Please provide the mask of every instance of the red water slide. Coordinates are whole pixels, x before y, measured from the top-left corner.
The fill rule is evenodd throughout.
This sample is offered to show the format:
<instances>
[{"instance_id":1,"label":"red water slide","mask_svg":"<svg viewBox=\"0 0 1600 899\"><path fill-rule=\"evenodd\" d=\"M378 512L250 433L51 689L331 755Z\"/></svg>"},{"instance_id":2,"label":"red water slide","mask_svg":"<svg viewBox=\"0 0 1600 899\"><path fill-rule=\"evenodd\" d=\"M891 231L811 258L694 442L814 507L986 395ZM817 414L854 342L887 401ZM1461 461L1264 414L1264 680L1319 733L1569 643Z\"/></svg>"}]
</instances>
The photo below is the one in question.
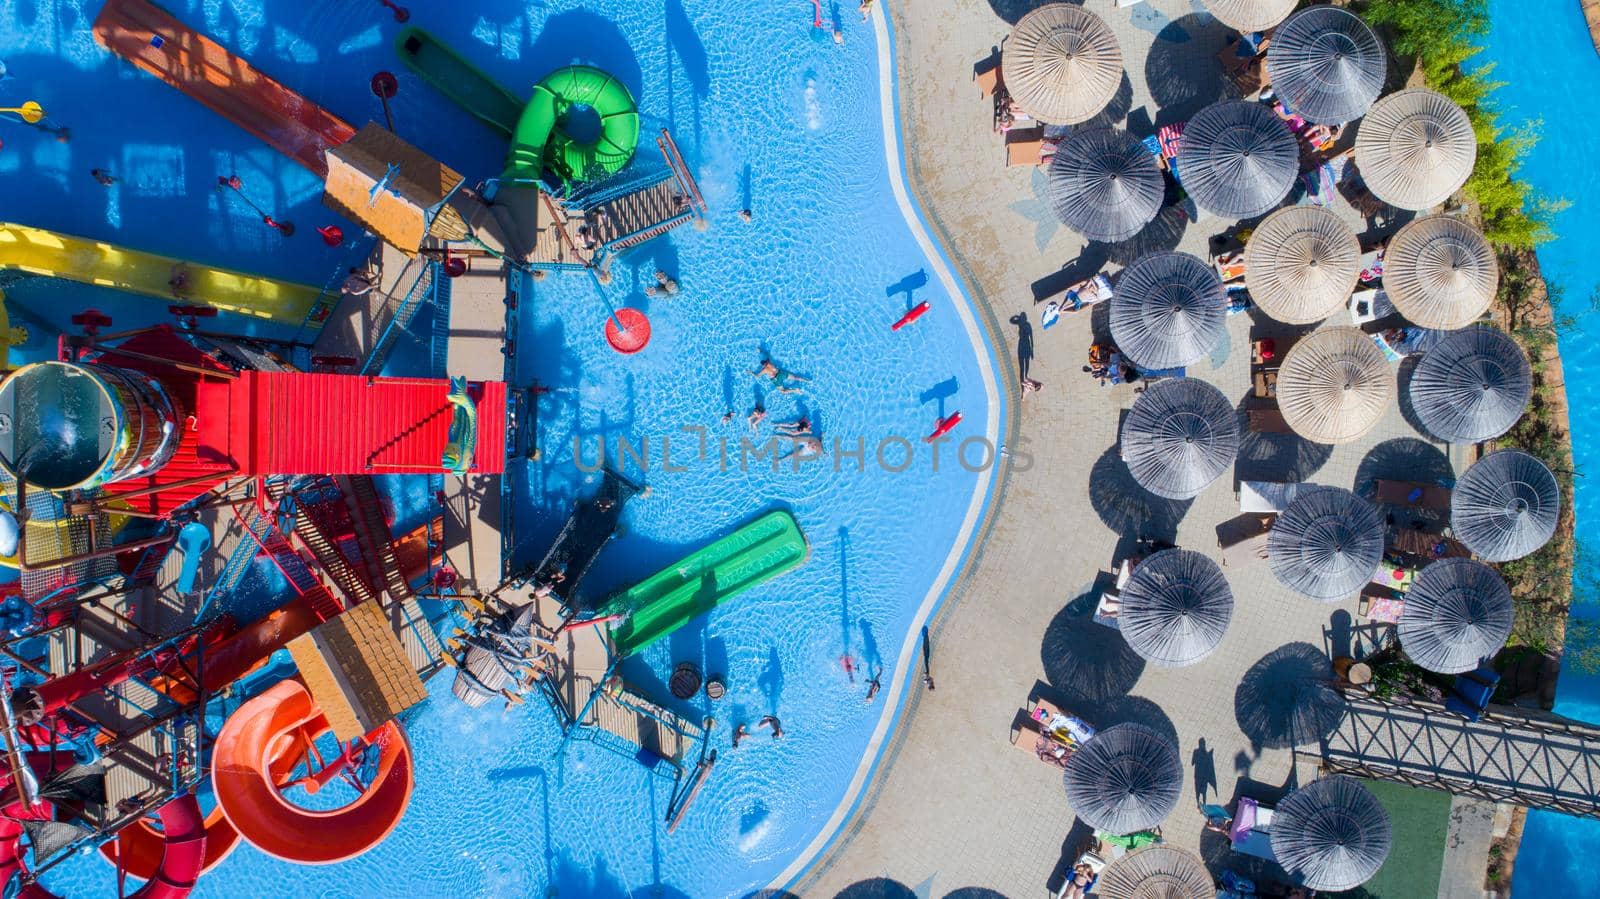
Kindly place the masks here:
<instances>
[{"instance_id":1,"label":"red water slide","mask_svg":"<svg viewBox=\"0 0 1600 899\"><path fill-rule=\"evenodd\" d=\"M253 67L249 63L145 0L107 0L92 29L98 43L176 88L326 179L328 173L325 151L351 139L356 131L351 125Z\"/></svg>"}]
</instances>

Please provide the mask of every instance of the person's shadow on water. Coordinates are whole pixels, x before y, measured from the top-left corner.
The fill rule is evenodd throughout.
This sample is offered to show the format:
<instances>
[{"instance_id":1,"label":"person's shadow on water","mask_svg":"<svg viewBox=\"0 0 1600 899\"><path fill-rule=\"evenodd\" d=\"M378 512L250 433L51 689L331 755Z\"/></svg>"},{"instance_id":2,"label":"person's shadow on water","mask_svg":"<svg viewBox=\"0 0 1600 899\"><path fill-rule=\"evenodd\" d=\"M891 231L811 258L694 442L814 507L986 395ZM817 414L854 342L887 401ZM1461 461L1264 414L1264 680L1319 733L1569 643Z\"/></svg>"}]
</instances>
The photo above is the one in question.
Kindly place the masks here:
<instances>
[{"instance_id":1,"label":"person's shadow on water","mask_svg":"<svg viewBox=\"0 0 1600 899\"><path fill-rule=\"evenodd\" d=\"M1034 344L1032 327L1026 312L1020 312L1011 317L1010 322L1018 327L1017 349L1016 351L1020 376L1024 379L1028 377L1031 362L1034 356Z\"/></svg>"},{"instance_id":2,"label":"person's shadow on water","mask_svg":"<svg viewBox=\"0 0 1600 899\"><path fill-rule=\"evenodd\" d=\"M1195 791L1198 803L1204 804L1210 792L1216 790L1218 785L1215 767L1214 750L1207 748L1206 739L1201 737L1191 756Z\"/></svg>"},{"instance_id":3,"label":"person's shadow on water","mask_svg":"<svg viewBox=\"0 0 1600 899\"><path fill-rule=\"evenodd\" d=\"M770 646L766 670L759 676L758 683L767 699L767 714L778 715L778 700L784 684L784 676L781 662L776 646Z\"/></svg>"}]
</instances>

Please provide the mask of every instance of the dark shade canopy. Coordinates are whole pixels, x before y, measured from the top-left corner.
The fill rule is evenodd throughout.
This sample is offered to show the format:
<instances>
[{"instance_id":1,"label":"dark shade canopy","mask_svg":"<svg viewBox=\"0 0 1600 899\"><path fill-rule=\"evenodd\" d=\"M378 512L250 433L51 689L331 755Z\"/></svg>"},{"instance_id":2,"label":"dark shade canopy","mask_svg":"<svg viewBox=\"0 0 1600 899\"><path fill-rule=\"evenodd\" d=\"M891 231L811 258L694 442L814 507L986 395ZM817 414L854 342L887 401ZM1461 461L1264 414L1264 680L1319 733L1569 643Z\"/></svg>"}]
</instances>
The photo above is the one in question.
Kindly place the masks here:
<instances>
[{"instance_id":1,"label":"dark shade canopy","mask_svg":"<svg viewBox=\"0 0 1600 899\"><path fill-rule=\"evenodd\" d=\"M1273 212L1256 227L1247 241L1244 258L1247 282L1252 300L1267 316L1287 324L1314 324L1345 307L1358 281L1361 268L1359 241L1354 231L1336 213L1316 205L1295 205Z\"/></svg>"},{"instance_id":2,"label":"dark shade canopy","mask_svg":"<svg viewBox=\"0 0 1600 899\"><path fill-rule=\"evenodd\" d=\"M1177 548L1156 552L1137 565L1121 594L1121 609L1118 620L1122 636L1140 656L1159 666L1178 667L1192 664L1208 656L1222 640L1231 619L1234 602L1232 592L1218 564L1200 553Z\"/></svg>"},{"instance_id":3,"label":"dark shade canopy","mask_svg":"<svg viewBox=\"0 0 1600 899\"><path fill-rule=\"evenodd\" d=\"M1386 75L1386 54L1376 35L1357 15L1332 5L1313 5L1291 16L1274 34L1267 53L1266 68L1274 91L1292 110L1311 122L1331 125L1353 121L1365 114L1380 94Z\"/></svg>"},{"instance_id":4,"label":"dark shade canopy","mask_svg":"<svg viewBox=\"0 0 1600 899\"><path fill-rule=\"evenodd\" d=\"M1005 47L1003 59L1005 85L1014 100L1032 116L1044 122L1067 125L1083 122L1102 112L1121 86L1123 67L1121 50L1111 29L1097 16L1079 6L1065 3L1051 3L1034 9L1017 22Z\"/></svg>"},{"instance_id":5,"label":"dark shade canopy","mask_svg":"<svg viewBox=\"0 0 1600 899\"><path fill-rule=\"evenodd\" d=\"M1424 210L1443 202L1465 184L1473 169L1477 153L1477 138L1470 119L1460 107L1442 95L1420 87L1396 92L1380 100L1361 121L1355 149L1356 163L1366 184L1380 200L1403 209Z\"/></svg>"},{"instance_id":6,"label":"dark shade canopy","mask_svg":"<svg viewBox=\"0 0 1600 899\"><path fill-rule=\"evenodd\" d=\"M1153 383L1135 402L1124 423L1120 441L1122 455L1136 481L1152 493L1168 499L1188 499L1196 496L1232 466L1239 447L1237 413L1222 391L1203 381L1187 377Z\"/></svg>"},{"instance_id":7,"label":"dark shade canopy","mask_svg":"<svg viewBox=\"0 0 1600 899\"><path fill-rule=\"evenodd\" d=\"M1277 805L1269 832L1274 856L1293 879L1313 889L1333 891L1351 889L1369 880L1380 869L1391 847L1392 831L1388 814L1378 800L1355 779L1344 776L1323 777L1288 795Z\"/></svg>"},{"instance_id":8,"label":"dark shade canopy","mask_svg":"<svg viewBox=\"0 0 1600 899\"><path fill-rule=\"evenodd\" d=\"M1265 31L1279 24L1294 10L1298 0L1203 0L1204 5L1211 14L1226 25L1241 32Z\"/></svg>"},{"instance_id":9,"label":"dark shade canopy","mask_svg":"<svg viewBox=\"0 0 1600 899\"><path fill-rule=\"evenodd\" d=\"M1268 534L1268 558L1271 569L1283 584L1308 597L1324 601L1336 601L1348 598L1369 581L1377 569L1385 547L1385 525L1375 506L1350 491L1331 486L1302 490L1277 519Z\"/></svg>"},{"instance_id":10,"label":"dark shade canopy","mask_svg":"<svg viewBox=\"0 0 1600 899\"><path fill-rule=\"evenodd\" d=\"M1295 183L1299 170L1299 146L1287 124L1262 103L1232 100L1212 104L1193 116L1185 127L1178 147L1177 170L1184 187L1199 206L1222 217L1241 219L1263 214L1281 203Z\"/></svg>"},{"instance_id":11,"label":"dark shade canopy","mask_svg":"<svg viewBox=\"0 0 1600 899\"><path fill-rule=\"evenodd\" d=\"M1129 133L1110 129L1090 129L1075 133L1059 146L1050 167L1049 198L1058 220L1087 239L1106 243L1127 240L1140 232L1159 212L1164 193L1164 180L1154 155Z\"/></svg>"},{"instance_id":12,"label":"dark shade canopy","mask_svg":"<svg viewBox=\"0 0 1600 899\"><path fill-rule=\"evenodd\" d=\"M1100 874L1092 894L1105 899L1215 899L1217 892L1209 872L1200 858L1189 852L1168 844L1158 844L1131 852L1111 862Z\"/></svg>"},{"instance_id":13,"label":"dark shade canopy","mask_svg":"<svg viewBox=\"0 0 1600 899\"><path fill-rule=\"evenodd\" d=\"M1321 329L1297 342L1285 356L1276 381L1279 407L1290 429L1306 439L1329 444L1349 443L1372 431L1392 404L1395 388L1394 377L1387 359L1370 336L1353 327L1334 327Z\"/></svg>"},{"instance_id":14,"label":"dark shade canopy","mask_svg":"<svg viewBox=\"0 0 1600 899\"><path fill-rule=\"evenodd\" d=\"M1451 524L1454 535L1482 559L1493 562L1511 561L1530 554L1548 542L1556 529L1560 515L1561 493L1555 476L1539 459L1522 451L1509 449L1495 452L1483 457L1460 476L1451 497Z\"/></svg>"},{"instance_id":15,"label":"dark shade canopy","mask_svg":"<svg viewBox=\"0 0 1600 899\"><path fill-rule=\"evenodd\" d=\"M1470 559L1453 558L1434 561L1421 571L1407 592L1398 628L1400 642L1408 658L1427 670L1447 675L1470 671L1505 645L1513 626L1513 599L1503 579L1487 565Z\"/></svg>"},{"instance_id":16,"label":"dark shade canopy","mask_svg":"<svg viewBox=\"0 0 1600 899\"><path fill-rule=\"evenodd\" d=\"M1139 724L1125 723L1102 729L1069 758L1064 777L1068 801L1077 815L1093 828L1118 836L1155 828L1171 814L1180 799L1184 775L1178 747L1151 728Z\"/></svg>"},{"instance_id":17,"label":"dark shade canopy","mask_svg":"<svg viewBox=\"0 0 1600 899\"><path fill-rule=\"evenodd\" d=\"M1532 371L1526 355L1517 342L1504 332L1486 324L1475 324L1448 334L1426 352L1412 375L1408 388L1413 409L1426 431L1443 442L1478 443L1506 433L1524 413L1532 396Z\"/></svg>"},{"instance_id":18,"label":"dark shade canopy","mask_svg":"<svg viewBox=\"0 0 1600 899\"><path fill-rule=\"evenodd\" d=\"M1409 321L1422 327L1451 330L1462 328L1480 318L1492 302L1499 284L1499 268L1492 245L1476 228L1450 216L1439 215L1419 218L1402 227L1390 240L1384 254L1383 287L1400 313Z\"/></svg>"},{"instance_id":19,"label":"dark shade canopy","mask_svg":"<svg viewBox=\"0 0 1600 899\"><path fill-rule=\"evenodd\" d=\"M1225 327L1225 291L1213 267L1190 255L1179 253L1158 253L1139 258L1120 275L1111 304L1110 323L1114 343L1136 365L1148 368L1168 368L1188 365L1206 356L1222 337Z\"/></svg>"}]
</instances>

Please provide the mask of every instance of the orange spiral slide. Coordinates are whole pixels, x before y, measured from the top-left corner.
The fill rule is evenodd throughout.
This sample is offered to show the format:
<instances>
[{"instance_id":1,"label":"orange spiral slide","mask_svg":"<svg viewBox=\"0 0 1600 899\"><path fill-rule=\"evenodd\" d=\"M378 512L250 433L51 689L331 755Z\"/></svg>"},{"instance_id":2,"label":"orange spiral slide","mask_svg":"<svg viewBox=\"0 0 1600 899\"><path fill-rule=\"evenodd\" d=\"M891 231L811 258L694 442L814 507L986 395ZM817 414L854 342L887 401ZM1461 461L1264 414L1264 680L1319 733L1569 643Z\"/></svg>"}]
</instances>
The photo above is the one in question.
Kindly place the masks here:
<instances>
[{"instance_id":1,"label":"orange spiral slide","mask_svg":"<svg viewBox=\"0 0 1600 899\"><path fill-rule=\"evenodd\" d=\"M219 808L243 839L275 858L303 864L328 864L358 856L386 838L403 817L415 784L409 744L401 725L391 720L367 736L366 743L380 747L376 774L357 799L333 810L311 810L291 803L280 790L295 783L291 774L318 737L332 730L317 704L298 680L281 682L240 706L225 724L212 747L213 791ZM310 791L330 779L338 760L299 782Z\"/></svg>"}]
</instances>

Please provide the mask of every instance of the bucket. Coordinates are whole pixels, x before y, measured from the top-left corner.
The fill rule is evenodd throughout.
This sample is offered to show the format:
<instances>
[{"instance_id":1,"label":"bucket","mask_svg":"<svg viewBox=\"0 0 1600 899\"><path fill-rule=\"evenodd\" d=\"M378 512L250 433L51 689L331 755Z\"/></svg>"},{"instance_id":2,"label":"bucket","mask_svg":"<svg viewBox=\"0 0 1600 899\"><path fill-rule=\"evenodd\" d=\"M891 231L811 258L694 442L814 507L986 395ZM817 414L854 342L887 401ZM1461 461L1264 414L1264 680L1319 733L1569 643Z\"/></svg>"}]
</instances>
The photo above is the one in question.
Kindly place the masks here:
<instances>
[{"instance_id":1,"label":"bucket","mask_svg":"<svg viewBox=\"0 0 1600 899\"><path fill-rule=\"evenodd\" d=\"M150 475L170 459L180 439L177 411L158 381L137 372L108 366L51 361L25 365L0 382L0 467L32 486L53 491L96 488L122 480Z\"/></svg>"}]
</instances>

